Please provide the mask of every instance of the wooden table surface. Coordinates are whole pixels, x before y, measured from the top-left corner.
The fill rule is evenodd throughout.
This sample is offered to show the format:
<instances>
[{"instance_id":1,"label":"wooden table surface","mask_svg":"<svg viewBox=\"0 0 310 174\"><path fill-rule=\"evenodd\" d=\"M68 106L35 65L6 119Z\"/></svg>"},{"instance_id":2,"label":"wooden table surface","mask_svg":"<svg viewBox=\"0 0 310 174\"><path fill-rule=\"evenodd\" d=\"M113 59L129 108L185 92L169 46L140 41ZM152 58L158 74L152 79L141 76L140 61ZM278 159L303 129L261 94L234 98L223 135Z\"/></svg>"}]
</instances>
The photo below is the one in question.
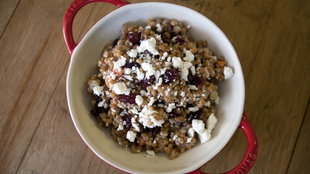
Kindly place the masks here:
<instances>
[{"instance_id":1,"label":"wooden table surface","mask_svg":"<svg viewBox=\"0 0 310 174\"><path fill-rule=\"evenodd\" d=\"M62 17L66 9L72 0L0 0L0 173L66 174L87 173L106 174L123 173L98 159L83 142L74 127L69 114L66 100L65 85L66 75L70 58L65 46L62 34ZM256 131L259 142L259 151L258 158L250 173L275 174L281 174L285 173L296 174L309 173L310 169L310 110L309 106L310 82L310 0L165 0L169 2L182 5L193 9L203 14L215 22L226 34L234 46L239 56L244 72L246 84L246 104L245 108L250 122ZM203 171L214 172L223 172L233 167L240 161L245 150L246 144L244 136L239 129L223 151L214 159L203 167ZM90 4L81 10L74 23L75 38L81 38L90 27L103 16L114 10L114 6L102 3ZM134 4L143 0L129 0Z\"/></svg>"}]
</instances>

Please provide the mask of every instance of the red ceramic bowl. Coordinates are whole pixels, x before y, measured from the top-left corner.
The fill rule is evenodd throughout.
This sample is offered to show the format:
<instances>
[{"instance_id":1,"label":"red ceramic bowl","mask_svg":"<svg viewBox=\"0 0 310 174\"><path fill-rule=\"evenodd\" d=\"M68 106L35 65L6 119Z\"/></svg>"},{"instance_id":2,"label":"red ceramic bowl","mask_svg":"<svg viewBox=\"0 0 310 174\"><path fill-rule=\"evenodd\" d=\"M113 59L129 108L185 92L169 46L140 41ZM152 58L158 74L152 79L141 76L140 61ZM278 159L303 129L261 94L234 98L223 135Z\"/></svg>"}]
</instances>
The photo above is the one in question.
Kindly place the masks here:
<instances>
[{"instance_id":1,"label":"red ceramic bowl","mask_svg":"<svg viewBox=\"0 0 310 174\"><path fill-rule=\"evenodd\" d=\"M256 158L257 152L257 144L256 137L247 120L243 114L244 100L244 82L242 70L236 53L233 47L223 32L210 20L197 12L185 7L173 4L153 2L149 3L128 4L128 2L117 0L77 0L70 5L65 14L63 22L63 31L67 47L71 56L71 60L68 72L67 81L67 97L70 113L75 126L80 135L84 141L95 154L103 160L115 167L121 170L132 173L150 173L154 174L171 173L200 173L199 168L210 160L221 151L231 138L238 127L242 129L246 136L248 144L245 155L240 163L233 169L225 173L246 173L252 166ZM140 23L154 17L161 17L177 19L186 23L192 26L191 33L194 39L207 40L210 48L216 55L224 56L228 64L234 68L234 75L231 79L221 83L219 87L221 100L217 108L218 123L212 134L211 140L203 144L199 144L192 149L182 154L177 158L173 160L169 160L166 156L157 155L153 158L146 158L144 153L133 154L123 148L113 141L108 132L99 128L90 115L91 104L89 95L86 88L86 81L96 70L96 64L102 55L102 51L103 46L117 38L120 32L121 27L124 23L129 22ZM82 7L91 2L108 2L120 7L104 17L91 28L78 45L74 42L72 34L72 23L75 15Z\"/></svg>"}]
</instances>

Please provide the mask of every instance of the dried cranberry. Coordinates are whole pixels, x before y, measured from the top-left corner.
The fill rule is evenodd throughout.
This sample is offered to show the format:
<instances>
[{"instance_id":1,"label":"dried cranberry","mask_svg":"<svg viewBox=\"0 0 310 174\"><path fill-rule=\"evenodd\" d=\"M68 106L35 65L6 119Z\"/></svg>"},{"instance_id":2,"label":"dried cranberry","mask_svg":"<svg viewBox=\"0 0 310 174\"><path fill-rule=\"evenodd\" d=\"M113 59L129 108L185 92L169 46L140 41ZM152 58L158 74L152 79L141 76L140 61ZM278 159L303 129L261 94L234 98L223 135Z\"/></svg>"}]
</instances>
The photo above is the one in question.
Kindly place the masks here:
<instances>
[{"instance_id":1,"label":"dried cranberry","mask_svg":"<svg viewBox=\"0 0 310 174\"><path fill-rule=\"evenodd\" d=\"M190 74L188 77L189 84L199 86L203 84L203 82L202 78L198 77L200 76Z\"/></svg>"},{"instance_id":2,"label":"dried cranberry","mask_svg":"<svg viewBox=\"0 0 310 174\"><path fill-rule=\"evenodd\" d=\"M101 113L107 112L107 109L106 109L102 107L94 106L95 107L91 110L91 114L94 116L97 116Z\"/></svg>"},{"instance_id":3,"label":"dried cranberry","mask_svg":"<svg viewBox=\"0 0 310 174\"><path fill-rule=\"evenodd\" d=\"M129 33L127 36L127 39L134 44L140 44L141 33L137 32L131 32L133 33Z\"/></svg>"},{"instance_id":4,"label":"dried cranberry","mask_svg":"<svg viewBox=\"0 0 310 174\"><path fill-rule=\"evenodd\" d=\"M125 68L132 68L134 66L139 68L142 66L140 64L136 62L132 62L126 61L126 64L122 67Z\"/></svg>"},{"instance_id":5,"label":"dried cranberry","mask_svg":"<svg viewBox=\"0 0 310 174\"><path fill-rule=\"evenodd\" d=\"M128 115L124 115L123 118L126 124L125 125L126 128L130 128L131 126L131 120L132 116Z\"/></svg>"},{"instance_id":6,"label":"dried cranberry","mask_svg":"<svg viewBox=\"0 0 310 174\"><path fill-rule=\"evenodd\" d=\"M169 113L169 117L172 118L177 117L181 115L180 113L176 112L176 110L173 110Z\"/></svg>"},{"instance_id":7,"label":"dried cranberry","mask_svg":"<svg viewBox=\"0 0 310 174\"><path fill-rule=\"evenodd\" d=\"M199 119L201 115L201 110L196 111L198 112L190 112L187 116L187 118L190 122L191 121L194 119Z\"/></svg>"},{"instance_id":8,"label":"dried cranberry","mask_svg":"<svg viewBox=\"0 0 310 174\"><path fill-rule=\"evenodd\" d=\"M152 135L152 137L155 137L156 134L160 132L161 128L160 127L156 127L151 129Z\"/></svg>"},{"instance_id":9,"label":"dried cranberry","mask_svg":"<svg viewBox=\"0 0 310 174\"><path fill-rule=\"evenodd\" d=\"M154 75L150 76L148 79L146 78L140 81L140 84L143 89L144 89L148 86L153 85L155 83L155 79L156 80Z\"/></svg>"},{"instance_id":10,"label":"dried cranberry","mask_svg":"<svg viewBox=\"0 0 310 174\"><path fill-rule=\"evenodd\" d=\"M159 59L161 57L159 55L155 55L154 57L155 59Z\"/></svg>"},{"instance_id":11,"label":"dried cranberry","mask_svg":"<svg viewBox=\"0 0 310 174\"><path fill-rule=\"evenodd\" d=\"M122 95L118 95L118 100L125 103L135 104L135 95L134 94L126 95L120 94Z\"/></svg>"},{"instance_id":12,"label":"dried cranberry","mask_svg":"<svg viewBox=\"0 0 310 174\"><path fill-rule=\"evenodd\" d=\"M163 42L169 44L171 40L163 35L161 35L161 38Z\"/></svg>"},{"instance_id":13,"label":"dried cranberry","mask_svg":"<svg viewBox=\"0 0 310 174\"><path fill-rule=\"evenodd\" d=\"M174 26L171 24L169 22L165 28L166 31L170 33L173 32Z\"/></svg>"},{"instance_id":14,"label":"dried cranberry","mask_svg":"<svg viewBox=\"0 0 310 174\"><path fill-rule=\"evenodd\" d=\"M182 38L178 37L175 39L175 42L181 45L183 45L185 42L186 41Z\"/></svg>"},{"instance_id":15,"label":"dried cranberry","mask_svg":"<svg viewBox=\"0 0 310 174\"><path fill-rule=\"evenodd\" d=\"M112 45L114 48L117 44L119 40L119 38L118 38L114 40L112 44Z\"/></svg>"},{"instance_id":16,"label":"dried cranberry","mask_svg":"<svg viewBox=\"0 0 310 174\"><path fill-rule=\"evenodd\" d=\"M98 103L102 101L102 98L100 96L94 95L93 96L94 98L96 103L98 104Z\"/></svg>"},{"instance_id":17,"label":"dried cranberry","mask_svg":"<svg viewBox=\"0 0 310 174\"><path fill-rule=\"evenodd\" d=\"M163 78L163 82L164 84L168 84L172 82L178 78L178 71L175 69L167 69L164 74L162 78Z\"/></svg>"}]
</instances>

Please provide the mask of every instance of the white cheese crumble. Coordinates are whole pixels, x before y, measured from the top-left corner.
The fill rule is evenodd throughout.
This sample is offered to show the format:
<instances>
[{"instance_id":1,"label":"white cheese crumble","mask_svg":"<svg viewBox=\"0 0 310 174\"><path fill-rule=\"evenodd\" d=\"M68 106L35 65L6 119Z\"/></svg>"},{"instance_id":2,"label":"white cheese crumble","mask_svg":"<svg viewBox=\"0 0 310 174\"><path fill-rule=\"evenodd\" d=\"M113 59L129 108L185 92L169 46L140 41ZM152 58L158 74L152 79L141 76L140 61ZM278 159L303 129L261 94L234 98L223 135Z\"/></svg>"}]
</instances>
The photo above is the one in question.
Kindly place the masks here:
<instances>
[{"instance_id":1,"label":"white cheese crumble","mask_svg":"<svg viewBox=\"0 0 310 174\"><path fill-rule=\"evenodd\" d=\"M127 50L127 55L131 57L132 58L133 58L137 57L138 53L138 50L136 49L132 49L128 51Z\"/></svg>"},{"instance_id":2,"label":"white cheese crumble","mask_svg":"<svg viewBox=\"0 0 310 174\"><path fill-rule=\"evenodd\" d=\"M158 112L149 109L148 106L145 106L139 114L139 121L144 127L153 128L157 126L161 127L164 122L164 120L157 120L154 116L155 112L156 113Z\"/></svg>"},{"instance_id":3,"label":"white cheese crumble","mask_svg":"<svg viewBox=\"0 0 310 174\"><path fill-rule=\"evenodd\" d=\"M124 75L123 77L130 81L133 81L133 77L129 75Z\"/></svg>"},{"instance_id":4,"label":"white cheese crumble","mask_svg":"<svg viewBox=\"0 0 310 174\"><path fill-rule=\"evenodd\" d=\"M200 109L197 107L190 107L187 109L191 112L196 112Z\"/></svg>"},{"instance_id":5,"label":"white cheese crumble","mask_svg":"<svg viewBox=\"0 0 310 174\"><path fill-rule=\"evenodd\" d=\"M204 143L208 141L211 137L210 130L209 132L206 128L205 130L205 125L203 121L202 120L194 119L192 121L192 126L196 133L197 132L199 136L199 138L201 143Z\"/></svg>"},{"instance_id":6,"label":"white cheese crumble","mask_svg":"<svg viewBox=\"0 0 310 174\"><path fill-rule=\"evenodd\" d=\"M102 107L107 108L108 106L105 102L105 100L102 101L97 104L98 107Z\"/></svg>"},{"instance_id":7,"label":"white cheese crumble","mask_svg":"<svg viewBox=\"0 0 310 174\"><path fill-rule=\"evenodd\" d=\"M148 25L144 28L147 29L151 29L151 26Z\"/></svg>"},{"instance_id":8,"label":"white cheese crumble","mask_svg":"<svg viewBox=\"0 0 310 174\"><path fill-rule=\"evenodd\" d=\"M112 91L117 94L120 95L118 94L122 94L129 95L130 91L125 84L126 83L120 82L116 83L115 83L112 88Z\"/></svg>"},{"instance_id":9,"label":"white cheese crumble","mask_svg":"<svg viewBox=\"0 0 310 174\"><path fill-rule=\"evenodd\" d=\"M158 22L156 25L157 28L156 29L157 32L162 32L162 27Z\"/></svg>"},{"instance_id":10,"label":"white cheese crumble","mask_svg":"<svg viewBox=\"0 0 310 174\"><path fill-rule=\"evenodd\" d=\"M156 42L155 38L152 37L152 38L145 40L142 41L139 47L137 47L138 52L140 52L140 53L145 51L146 50L147 50L154 55L158 55L160 53L156 50L155 46L156 48Z\"/></svg>"},{"instance_id":11,"label":"white cheese crumble","mask_svg":"<svg viewBox=\"0 0 310 174\"><path fill-rule=\"evenodd\" d=\"M167 108L166 111L168 113L169 113L174 109L176 108L175 103L170 103Z\"/></svg>"},{"instance_id":12,"label":"white cheese crumble","mask_svg":"<svg viewBox=\"0 0 310 174\"><path fill-rule=\"evenodd\" d=\"M155 156L155 152L152 150L146 150L147 155L145 156L148 158Z\"/></svg>"},{"instance_id":13,"label":"white cheese crumble","mask_svg":"<svg viewBox=\"0 0 310 174\"><path fill-rule=\"evenodd\" d=\"M155 75L156 71L152 66L150 63L145 63L145 62L141 64L142 69L146 72L146 78L148 78L153 75Z\"/></svg>"},{"instance_id":14,"label":"white cheese crumble","mask_svg":"<svg viewBox=\"0 0 310 174\"><path fill-rule=\"evenodd\" d=\"M217 118L216 118L214 113L212 113L209 117L207 121L207 128L209 132L210 130L210 133L215 126L217 122Z\"/></svg>"},{"instance_id":15,"label":"white cheese crumble","mask_svg":"<svg viewBox=\"0 0 310 174\"><path fill-rule=\"evenodd\" d=\"M124 66L126 63L126 58L122 56L115 62L114 63L114 69L120 70L122 66Z\"/></svg>"},{"instance_id":16,"label":"white cheese crumble","mask_svg":"<svg viewBox=\"0 0 310 174\"><path fill-rule=\"evenodd\" d=\"M120 131L124 129L124 128L123 124L119 124L118 129L117 127L117 131Z\"/></svg>"},{"instance_id":17,"label":"white cheese crumble","mask_svg":"<svg viewBox=\"0 0 310 174\"><path fill-rule=\"evenodd\" d=\"M130 142L134 142L136 137L136 133L132 131L128 131L126 135L126 137Z\"/></svg>"},{"instance_id":18,"label":"white cheese crumble","mask_svg":"<svg viewBox=\"0 0 310 174\"><path fill-rule=\"evenodd\" d=\"M192 127L188 129L187 134L189 137L194 137L194 136L195 131Z\"/></svg>"},{"instance_id":19,"label":"white cheese crumble","mask_svg":"<svg viewBox=\"0 0 310 174\"><path fill-rule=\"evenodd\" d=\"M191 89L189 90L198 90L198 88L194 85L189 85L187 86Z\"/></svg>"},{"instance_id":20,"label":"white cheese crumble","mask_svg":"<svg viewBox=\"0 0 310 174\"><path fill-rule=\"evenodd\" d=\"M94 87L93 88L93 93L98 96L102 95L100 94L104 94L103 91L103 86L96 86Z\"/></svg>"},{"instance_id":21,"label":"white cheese crumble","mask_svg":"<svg viewBox=\"0 0 310 174\"><path fill-rule=\"evenodd\" d=\"M186 143L190 143L192 139L192 136L191 138L187 138L187 139Z\"/></svg>"},{"instance_id":22,"label":"white cheese crumble","mask_svg":"<svg viewBox=\"0 0 310 174\"><path fill-rule=\"evenodd\" d=\"M232 68L225 66L224 69L223 73L224 75L224 79L226 80L230 79L233 75L234 74Z\"/></svg>"},{"instance_id":23,"label":"white cheese crumble","mask_svg":"<svg viewBox=\"0 0 310 174\"><path fill-rule=\"evenodd\" d=\"M172 59L172 63L174 68L179 68L177 69L181 72L181 76L183 80L188 81L188 77L187 77L189 73L188 69L192 66L192 63L190 62L183 62L180 57L173 57Z\"/></svg>"},{"instance_id":24,"label":"white cheese crumble","mask_svg":"<svg viewBox=\"0 0 310 174\"><path fill-rule=\"evenodd\" d=\"M192 50L188 50L184 49L185 57L184 56L183 60L188 61L193 61L194 60L194 56L192 52L190 51Z\"/></svg>"},{"instance_id":25,"label":"white cheese crumble","mask_svg":"<svg viewBox=\"0 0 310 174\"><path fill-rule=\"evenodd\" d=\"M206 101L205 105L203 106L210 107L211 106L211 102L210 101Z\"/></svg>"},{"instance_id":26,"label":"white cheese crumble","mask_svg":"<svg viewBox=\"0 0 310 174\"><path fill-rule=\"evenodd\" d=\"M135 100L136 104L140 106L143 102L143 98L139 95L138 94L135 98Z\"/></svg>"},{"instance_id":27,"label":"white cheese crumble","mask_svg":"<svg viewBox=\"0 0 310 174\"><path fill-rule=\"evenodd\" d=\"M124 74L131 74L132 69L128 68L125 68L124 70Z\"/></svg>"},{"instance_id":28,"label":"white cheese crumble","mask_svg":"<svg viewBox=\"0 0 310 174\"><path fill-rule=\"evenodd\" d=\"M134 129L138 132L140 132L140 129L138 123L136 121L137 116L131 118L131 123Z\"/></svg>"},{"instance_id":29,"label":"white cheese crumble","mask_svg":"<svg viewBox=\"0 0 310 174\"><path fill-rule=\"evenodd\" d=\"M136 73L137 73L137 79L139 80L143 80L145 75L139 68Z\"/></svg>"},{"instance_id":30,"label":"white cheese crumble","mask_svg":"<svg viewBox=\"0 0 310 174\"><path fill-rule=\"evenodd\" d=\"M196 74L195 66L193 66L190 68L192 75L194 75Z\"/></svg>"}]
</instances>

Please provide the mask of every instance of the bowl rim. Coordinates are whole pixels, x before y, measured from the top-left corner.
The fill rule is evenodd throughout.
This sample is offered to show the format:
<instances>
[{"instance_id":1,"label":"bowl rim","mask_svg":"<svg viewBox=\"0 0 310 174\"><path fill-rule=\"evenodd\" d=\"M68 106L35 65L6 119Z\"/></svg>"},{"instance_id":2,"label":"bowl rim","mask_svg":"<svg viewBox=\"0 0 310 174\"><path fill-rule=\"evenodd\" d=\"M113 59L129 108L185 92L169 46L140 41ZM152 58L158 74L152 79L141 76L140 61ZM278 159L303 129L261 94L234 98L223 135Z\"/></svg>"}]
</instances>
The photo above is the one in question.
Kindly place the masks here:
<instances>
[{"instance_id":1,"label":"bowl rim","mask_svg":"<svg viewBox=\"0 0 310 174\"><path fill-rule=\"evenodd\" d=\"M129 4L116 9L111 12L105 16L104 16L93 26L86 33L81 40L77 45L71 54L69 66L66 79L66 91L68 106L71 118L77 131L84 142L98 157L110 165L120 170L127 172L131 172L135 173L137 172L125 166L118 164L118 162L112 159L107 159L103 156L93 147L94 145L90 143L88 138L80 127L80 126L77 122L76 117L79 117L74 113L73 109L72 95L70 91L70 88L72 80L72 70L74 66L75 61L76 61L75 57L78 55L79 51L86 41L95 30L100 27L102 23L110 18L112 18L118 13L124 10L127 10L133 8L142 7L146 5L156 5L156 9L160 5L170 6L176 8L180 8L188 11L192 13L196 16L199 16L206 20L217 29L220 34L224 36L227 41L227 45L233 52L235 60L239 67L241 72L240 75L241 78L240 83L242 82L241 86L240 93L242 99L240 107L242 108L238 108L239 118L238 124L234 125L231 131L227 132L226 138L224 142L220 144L217 152L212 154L209 158L205 158L198 163L189 167L182 169L177 170L169 173L181 173L179 172L185 173L193 171L199 168L213 158L219 153L220 153L230 140L238 127L242 118L242 114L244 106L245 98L245 91L244 78L241 64L234 48L229 40L222 30L212 21L208 18L200 13L194 10L184 6L170 3L162 2L143 2L141 3ZM155 171L151 173L156 173Z\"/></svg>"}]
</instances>

